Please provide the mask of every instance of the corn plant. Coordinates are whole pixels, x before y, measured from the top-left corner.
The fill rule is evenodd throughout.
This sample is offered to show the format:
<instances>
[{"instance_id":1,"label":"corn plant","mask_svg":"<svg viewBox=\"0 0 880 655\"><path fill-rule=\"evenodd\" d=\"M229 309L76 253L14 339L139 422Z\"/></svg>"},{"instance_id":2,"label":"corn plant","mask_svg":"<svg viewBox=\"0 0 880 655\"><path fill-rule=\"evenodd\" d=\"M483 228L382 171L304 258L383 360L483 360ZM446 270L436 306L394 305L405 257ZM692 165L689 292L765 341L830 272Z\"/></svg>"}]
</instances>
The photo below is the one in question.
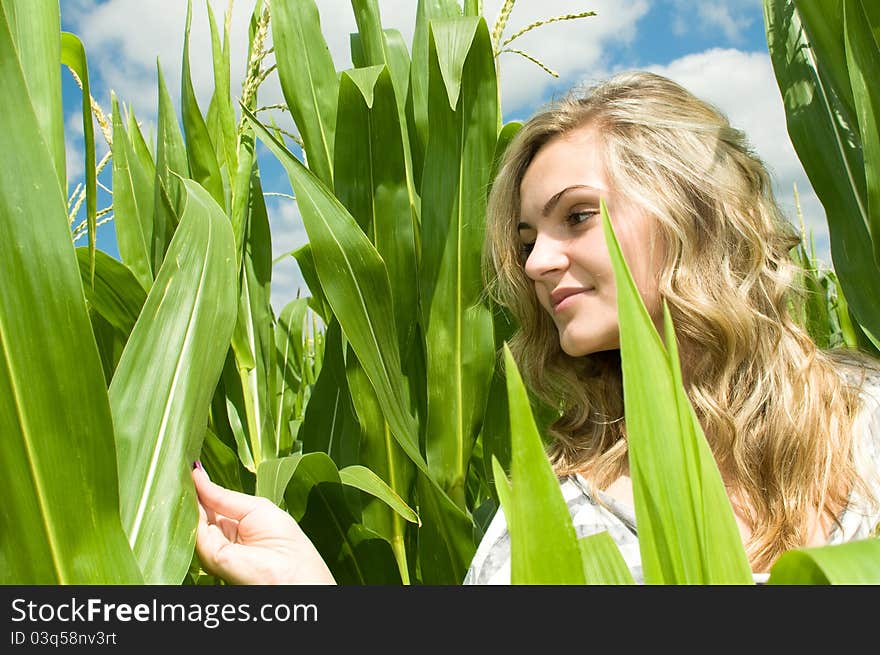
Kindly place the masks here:
<instances>
[{"instance_id":1,"label":"corn plant","mask_svg":"<svg viewBox=\"0 0 880 655\"><path fill-rule=\"evenodd\" d=\"M784 104L789 135L811 183L826 211L835 273L846 298L860 347L875 353L880 352L876 336L880 327L880 306L876 301L880 272L880 135L877 124L880 113L880 98L875 82L880 74L880 12L876 3L859 0L824 0L817 2L794 0L763 0L768 48Z\"/></svg>"},{"instance_id":2,"label":"corn plant","mask_svg":"<svg viewBox=\"0 0 880 655\"><path fill-rule=\"evenodd\" d=\"M191 559L196 514L187 461L200 450L211 391L219 375L234 310L233 235L215 202L198 185L180 183L179 230L167 245L171 258L154 270L158 285L117 306L105 297L108 314L104 329L131 328L108 388L89 315L103 303L87 304L86 295L99 293L116 273L131 283L126 273L110 265L106 277L96 271L97 258L92 244L81 274L68 223L59 63L66 62L86 81L83 48L74 35L61 35L58 3L51 2L24 3L5 0L0 6L0 72L5 90L2 125L5 174L0 187L4 292L0 307L0 341L3 345L1 429L3 437L3 491L8 500L0 516L4 583L124 583L180 581ZM121 309L143 303L133 324ZM94 169L93 144L87 147L87 163ZM94 224L94 199L89 201L89 224ZM91 178L86 192L95 190Z\"/></svg>"}]
</instances>

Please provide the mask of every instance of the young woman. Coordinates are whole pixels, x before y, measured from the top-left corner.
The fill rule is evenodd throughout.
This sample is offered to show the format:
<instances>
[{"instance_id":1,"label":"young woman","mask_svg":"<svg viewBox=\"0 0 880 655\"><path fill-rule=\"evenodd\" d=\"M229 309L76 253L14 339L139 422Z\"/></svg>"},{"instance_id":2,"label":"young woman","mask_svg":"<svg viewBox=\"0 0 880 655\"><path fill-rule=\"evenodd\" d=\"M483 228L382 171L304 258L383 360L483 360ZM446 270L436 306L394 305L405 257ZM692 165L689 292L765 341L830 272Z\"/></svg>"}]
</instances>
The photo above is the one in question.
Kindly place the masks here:
<instances>
[{"instance_id":1,"label":"young woman","mask_svg":"<svg viewBox=\"0 0 880 655\"><path fill-rule=\"evenodd\" d=\"M668 79L645 72L618 75L583 95L569 97L530 119L509 145L489 198L485 267L490 291L518 319L519 329L510 345L527 385L563 414L550 429L555 440L549 455L560 480L579 536L608 530L638 581L641 571L625 436L615 284L599 215L599 200L604 198L628 264L651 316L661 325L663 299L668 303L678 336L685 385L725 482L752 567L760 580L784 550L868 537L880 521L880 371L874 360L854 352L822 352L789 314L790 303L798 301L791 251L799 239L776 205L766 169L721 113ZM193 473L202 506L196 549L205 568L233 582L333 582L329 570L291 518L271 503L216 487L199 471ZM499 509L479 546L464 583L509 583L509 540L503 514Z\"/></svg>"}]
</instances>

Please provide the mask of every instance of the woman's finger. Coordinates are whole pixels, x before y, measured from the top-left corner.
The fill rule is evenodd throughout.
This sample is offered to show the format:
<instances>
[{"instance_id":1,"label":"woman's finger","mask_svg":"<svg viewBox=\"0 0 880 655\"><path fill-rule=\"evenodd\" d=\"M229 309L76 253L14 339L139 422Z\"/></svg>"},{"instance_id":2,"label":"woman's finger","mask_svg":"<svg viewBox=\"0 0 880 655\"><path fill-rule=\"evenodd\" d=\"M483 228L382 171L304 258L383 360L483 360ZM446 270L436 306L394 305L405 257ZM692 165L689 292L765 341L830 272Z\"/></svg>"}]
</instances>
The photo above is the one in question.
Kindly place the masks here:
<instances>
[{"instance_id":1,"label":"woman's finger","mask_svg":"<svg viewBox=\"0 0 880 655\"><path fill-rule=\"evenodd\" d=\"M193 469L193 478L199 500L205 508L208 513L213 512L218 513L235 520L239 520L259 506L261 499L257 497L224 488L210 481L206 473L202 469Z\"/></svg>"}]
</instances>

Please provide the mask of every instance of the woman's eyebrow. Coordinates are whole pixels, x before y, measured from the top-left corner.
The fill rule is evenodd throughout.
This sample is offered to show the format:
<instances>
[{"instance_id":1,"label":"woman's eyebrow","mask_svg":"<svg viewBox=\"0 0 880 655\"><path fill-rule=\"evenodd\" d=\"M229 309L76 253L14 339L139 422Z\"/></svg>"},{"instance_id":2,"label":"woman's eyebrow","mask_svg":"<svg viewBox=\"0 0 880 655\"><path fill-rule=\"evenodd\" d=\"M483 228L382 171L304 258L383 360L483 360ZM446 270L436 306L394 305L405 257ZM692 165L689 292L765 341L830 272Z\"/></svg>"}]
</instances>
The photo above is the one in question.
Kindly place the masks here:
<instances>
[{"instance_id":1,"label":"woman's eyebrow","mask_svg":"<svg viewBox=\"0 0 880 655\"><path fill-rule=\"evenodd\" d=\"M551 213L561 199L563 195L572 190L581 189L586 189L598 192L601 190L588 185L578 184L580 185L572 185L563 189L550 198L545 205L542 211L542 215L546 217Z\"/></svg>"}]
</instances>

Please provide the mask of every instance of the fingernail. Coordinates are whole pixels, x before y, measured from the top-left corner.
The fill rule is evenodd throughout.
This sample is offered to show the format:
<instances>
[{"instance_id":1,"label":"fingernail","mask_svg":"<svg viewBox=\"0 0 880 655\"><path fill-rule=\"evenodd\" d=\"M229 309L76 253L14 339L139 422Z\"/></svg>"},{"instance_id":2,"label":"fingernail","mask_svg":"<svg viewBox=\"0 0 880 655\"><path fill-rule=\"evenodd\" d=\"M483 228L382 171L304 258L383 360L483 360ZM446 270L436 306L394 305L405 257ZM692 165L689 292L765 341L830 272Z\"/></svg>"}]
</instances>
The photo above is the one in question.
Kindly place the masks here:
<instances>
[{"instance_id":1,"label":"fingernail","mask_svg":"<svg viewBox=\"0 0 880 655\"><path fill-rule=\"evenodd\" d=\"M193 464L193 469L198 469L204 472L204 468L199 460L196 460Z\"/></svg>"}]
</instances>

